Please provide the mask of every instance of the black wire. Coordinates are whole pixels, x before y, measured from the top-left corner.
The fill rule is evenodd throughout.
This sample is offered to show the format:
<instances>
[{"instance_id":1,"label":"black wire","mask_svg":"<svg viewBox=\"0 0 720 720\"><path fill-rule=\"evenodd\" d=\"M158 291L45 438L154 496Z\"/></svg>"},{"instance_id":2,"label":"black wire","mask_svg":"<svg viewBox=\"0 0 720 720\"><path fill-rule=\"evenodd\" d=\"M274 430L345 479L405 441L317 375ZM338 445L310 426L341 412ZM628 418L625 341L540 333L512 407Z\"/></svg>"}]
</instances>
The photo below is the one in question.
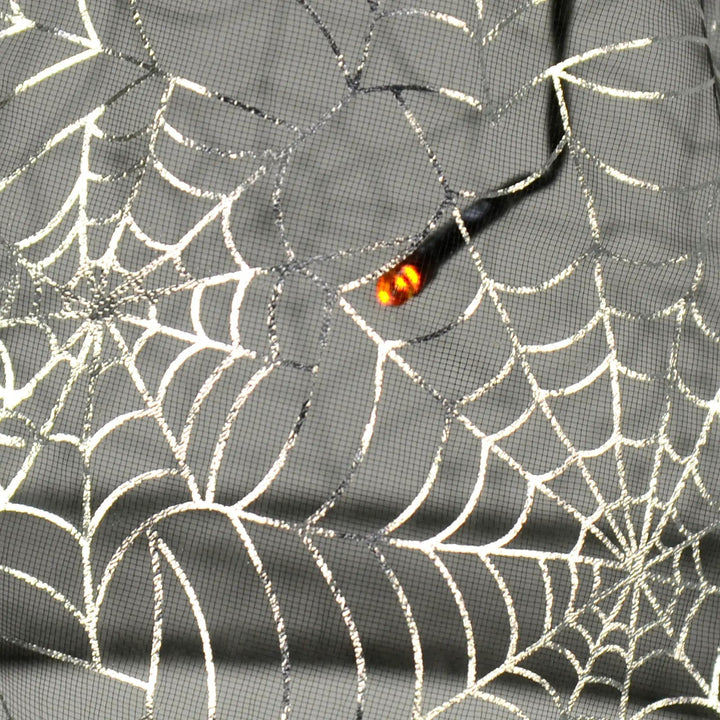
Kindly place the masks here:
<instances>
[{"instance_id":1,"label":"black wire","mask_svg":"<svg viewBox=\"0 0 720 720\"><path fill-rule=\"evenodd\" d=\"M557 177L563 158L562 153L542 176L520 191L477 200L461 213L462 222L471 237L487 227L505 214L509 209L531 193L548 186ZM442 265L466 243L456 221L452 220L428 234L419 247L404 260L400 265L411 264L418 268L422 277L423 287L432 280ZM572 13L573 0L553 0L551 7L551 19L555 64L564 59L568 30ZM564 128L554 86L550 83L549 92L547 122L547 141L549 152L553 152L563 138Z\"/></svg>"}]
</instances>

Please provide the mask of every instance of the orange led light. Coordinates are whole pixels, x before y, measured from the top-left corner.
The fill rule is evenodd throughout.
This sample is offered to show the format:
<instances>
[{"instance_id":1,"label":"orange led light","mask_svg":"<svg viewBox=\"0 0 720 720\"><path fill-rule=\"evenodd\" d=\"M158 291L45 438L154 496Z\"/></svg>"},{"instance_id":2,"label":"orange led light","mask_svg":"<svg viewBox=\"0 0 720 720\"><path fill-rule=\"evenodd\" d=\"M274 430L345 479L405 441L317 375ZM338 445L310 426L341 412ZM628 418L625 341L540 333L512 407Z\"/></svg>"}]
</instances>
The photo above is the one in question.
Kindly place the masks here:
<instances>
[{"instance_id":1,"label":"orange led light","mask_svg":"<svg viewBox=\"0 0 720 720\"><path fill-rule=\"evenodd\" d=\"M383 274L378 280L376 286L376 296L379 303L386 306L396 306L404 303L415 295L423 288L423 278L419 269L413 263L403 263Z\"/></svg>"}]
</instances>

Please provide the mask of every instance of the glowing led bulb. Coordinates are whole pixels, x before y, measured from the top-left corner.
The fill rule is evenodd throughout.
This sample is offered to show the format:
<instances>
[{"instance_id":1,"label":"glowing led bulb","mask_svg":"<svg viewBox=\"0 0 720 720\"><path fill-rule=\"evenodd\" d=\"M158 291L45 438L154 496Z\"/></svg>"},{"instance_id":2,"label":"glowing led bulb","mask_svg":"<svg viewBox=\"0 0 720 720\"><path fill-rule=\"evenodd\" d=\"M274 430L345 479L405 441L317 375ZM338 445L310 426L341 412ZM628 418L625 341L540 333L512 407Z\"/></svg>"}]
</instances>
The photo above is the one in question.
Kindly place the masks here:
<instances>
[{"instance_id":1,"label":"glowing led bulb","mask_svg":"<svg viewBox=\"0 0 720 720\"><path fill-rule=\"evenodd\" d=\"M415 295L423 288L423 277L417 266L411 263L405 262L388 271L379 278L376 285L376 296L379 303L386 306L396 306L404 303Z\"/></svg>"},{"instance_id":2,"label":"glowing led bulb","mask_svg":"<svg viewBox=\"0 0 720 720\"><path fill-rule=\"evenodd\" d=\"M432 281L441 265L447 261L456 251L465 246L464 236L460 231L457 221L454 219L431 232L412 253L396 266L385 273L376 282L376 296L379 303L384 306L400 306L420 292ZM480 199L465 209L461 216L466 233L471 236L500 216L512 201L508 196L499 196L487 199Z\"/></svg>"}]
</instances>

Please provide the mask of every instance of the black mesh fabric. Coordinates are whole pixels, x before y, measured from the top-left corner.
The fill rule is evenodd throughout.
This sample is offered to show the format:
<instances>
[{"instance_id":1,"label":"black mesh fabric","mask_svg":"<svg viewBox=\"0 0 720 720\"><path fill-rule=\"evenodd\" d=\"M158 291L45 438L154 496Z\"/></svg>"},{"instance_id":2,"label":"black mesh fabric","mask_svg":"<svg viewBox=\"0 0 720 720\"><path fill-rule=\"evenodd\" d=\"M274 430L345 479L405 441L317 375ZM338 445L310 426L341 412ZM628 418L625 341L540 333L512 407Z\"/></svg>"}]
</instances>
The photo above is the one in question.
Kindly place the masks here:
<instances>
[{"instance_id":1,"label":"black mesh fabric","mask_svg":"<svg viewBox=\"0 0 720 720\"><path fill-rule=\"evenodd\" d=\"M701 0L192 0L2 0L0 11L0 720L185 720L674 720L720 716L720 249L720 121L716 67L720 7Z\"/></svg>"}]
</instances>

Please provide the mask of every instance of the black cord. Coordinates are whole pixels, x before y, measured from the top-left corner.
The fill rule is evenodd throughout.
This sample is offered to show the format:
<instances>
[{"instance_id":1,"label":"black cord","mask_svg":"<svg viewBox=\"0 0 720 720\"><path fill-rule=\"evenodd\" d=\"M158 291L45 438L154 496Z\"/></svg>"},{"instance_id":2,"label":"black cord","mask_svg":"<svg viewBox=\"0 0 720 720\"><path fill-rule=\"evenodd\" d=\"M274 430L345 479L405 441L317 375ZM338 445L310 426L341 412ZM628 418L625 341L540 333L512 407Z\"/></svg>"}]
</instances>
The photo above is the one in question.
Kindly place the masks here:
<instances>
[{"instance_id":1,"label":"black cord","mask_svg":"<svg viewBox=\"0 0 720 720\"><path fill-rule=\"evenodd\" d=\"M441 266L466 243L457 223L453 220L432 231L406 259L379 278L377 285L378 300L385 305L400 305L419 292L434 278ZM483 230L503 215L513 206L529 194L549 185L557 177L563 158L562 153L540 177L519 191L477 200L461 213L462 222L471 237ZM555 64L564 58L573 0L553 0L551 7L551 19ZM549 103L547 125L547 142L550 153L554 152L564 136L564 127L553 84L549 88ZM409 276L406 268L412 268ZM412 279L417 276L417 283Z\"/></svg>"}]
</instances>

